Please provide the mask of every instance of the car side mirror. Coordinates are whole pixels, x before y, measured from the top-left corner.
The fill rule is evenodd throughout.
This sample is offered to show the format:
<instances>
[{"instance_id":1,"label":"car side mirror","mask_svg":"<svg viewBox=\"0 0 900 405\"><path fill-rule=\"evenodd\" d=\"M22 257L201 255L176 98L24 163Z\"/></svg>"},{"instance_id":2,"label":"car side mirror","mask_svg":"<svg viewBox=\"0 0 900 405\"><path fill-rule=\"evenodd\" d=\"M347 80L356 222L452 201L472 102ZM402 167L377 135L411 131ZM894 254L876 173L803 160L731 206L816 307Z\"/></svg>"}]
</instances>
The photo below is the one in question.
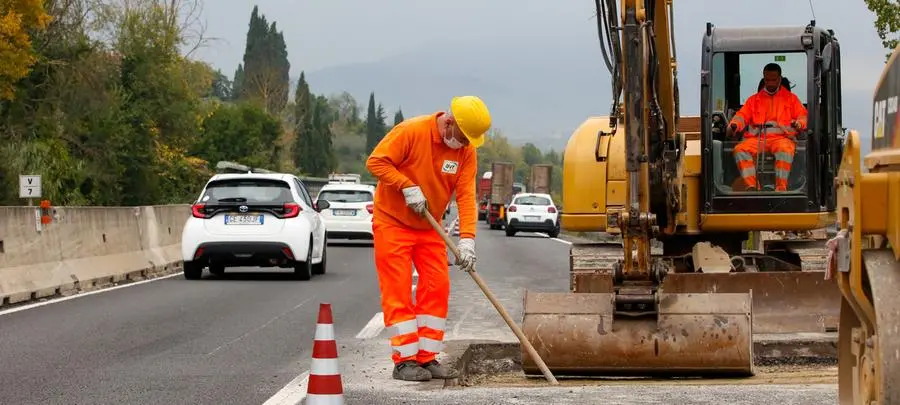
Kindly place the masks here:
<instances>
[{"instance_id":1,"label":"car side mirror","mask_svg":"<svg viewBox=\"0 0 900 405\"><path fill-rule=\"evenodd\" d=\"M326 200L318 200L314 205L314 207L317 212L321 212L321 211L329 208L330 207L330 203Z\"/></svg>"}]
</instances>

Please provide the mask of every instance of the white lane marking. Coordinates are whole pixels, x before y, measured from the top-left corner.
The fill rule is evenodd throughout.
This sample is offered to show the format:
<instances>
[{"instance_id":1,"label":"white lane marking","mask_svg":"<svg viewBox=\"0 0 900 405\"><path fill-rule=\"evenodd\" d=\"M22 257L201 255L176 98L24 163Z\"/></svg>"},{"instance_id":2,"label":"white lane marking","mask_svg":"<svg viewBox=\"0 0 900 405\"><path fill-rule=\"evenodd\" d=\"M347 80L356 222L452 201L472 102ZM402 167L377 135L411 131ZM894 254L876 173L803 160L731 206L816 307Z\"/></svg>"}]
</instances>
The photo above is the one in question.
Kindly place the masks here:
<instances>
[{"instance_id":1,"label":"white lane marking","mask_svg":"<svg viewBox=\"0 0 900 405\"><path fill-rule=\"evenodd\" d=\"M570 241L565 240L557 238L549 238L555 241L570 245L572 245L572 242Z\"/></svg>"},{"instance_id":2,"label":"white lane marking","mask_svg":"<svg viewBox=\"0 0 900 405\"><path fill-rule=\"evenodd\" d=\"M531 234L543 237L562 243L570 245L572 244L572 242L558 238L553 238L548 235L549 234L538 232L530 232Z\"/></svg>"},{"instance_id":3,"label":"white lane marking","mask_svg":"<svg viewBox=\"0 0 900 405\"><path fill-rule=\"evenodd\" d=\"M260 326L241 335L234 339L223 344L216 348L212 351L206 354L207 357L230 345L239 341L243 339L251 334L263 329L275 321L284 316L294 311L300 307L314 298L315 297L311 297L301 302L292 308L274 317L266 322Z\"/></svg>"},{"instance_id":4,"label":"white lane marking","mask_svg":"<svg viewBox=\"0 0 900 405\"><path fill-rule=\"evenodd\" d=\"M357 339L369 339L378 336L384 328L383 312L379 312L375 314L356 336Z\"/></svg>"},{"instance_id":5,"label":"white lane marking","mask_svg":"<svg viewBox=\"0 0 900 405\"><path fill-rule=\"evenodd\" d=\"M474 306L468 306L458 321L456 321L454 326L452 329L450 335L452 339L458 336L463 323L469 316L474 310Z\"/></svg>"},{"instance_id":6,"label":"white lane marking","mask_svg":"<svg viewBox=\"0 0 900 405\"><path fill-rule=\"evenodd\" d=\"M132 287L147 283L182 275L182 272L178 272L170 275L161 276L146 280L138 281L113 287L103 288L97 290L79 293L71 296L56 298L41 302L34 303L0 311L0 316L48 305L83 297L116 290L124 288Z\"/></svg>"},{"instance_id":7,"label":"white lane marking","mask_svg":"<svg viewBox=\"0 0 900 405\"><path fill-rule=\"evenodd\" d=\"M307 387L309 376L309 370L296 377L275 394L262 404L265 405L293 405L300 404L307 395Z\"/></svg>"}]
</instances>

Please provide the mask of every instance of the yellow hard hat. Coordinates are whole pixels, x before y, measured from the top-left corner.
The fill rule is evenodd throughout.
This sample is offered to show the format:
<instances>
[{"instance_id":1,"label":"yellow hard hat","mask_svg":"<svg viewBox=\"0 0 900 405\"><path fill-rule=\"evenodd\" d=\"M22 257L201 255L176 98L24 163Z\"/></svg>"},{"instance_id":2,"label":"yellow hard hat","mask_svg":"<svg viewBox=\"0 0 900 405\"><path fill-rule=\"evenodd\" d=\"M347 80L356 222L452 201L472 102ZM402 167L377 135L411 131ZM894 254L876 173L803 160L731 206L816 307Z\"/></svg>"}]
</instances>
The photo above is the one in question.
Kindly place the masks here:
<instances>
[{"instance_id":1,"label":"yellow hard hat","mask_svg":"<svg viewBox=\"0 0 900 405\"><path fill-rule=\"evenodd\" d=\"M491 117L487 107L483 101L477 96L462 96L458 97L454 97L451 102L451 112L457 124L470 143L477 148L483 145L485 140L484 138L485 134L491 126Z\"/></svg>"}]
</instances>

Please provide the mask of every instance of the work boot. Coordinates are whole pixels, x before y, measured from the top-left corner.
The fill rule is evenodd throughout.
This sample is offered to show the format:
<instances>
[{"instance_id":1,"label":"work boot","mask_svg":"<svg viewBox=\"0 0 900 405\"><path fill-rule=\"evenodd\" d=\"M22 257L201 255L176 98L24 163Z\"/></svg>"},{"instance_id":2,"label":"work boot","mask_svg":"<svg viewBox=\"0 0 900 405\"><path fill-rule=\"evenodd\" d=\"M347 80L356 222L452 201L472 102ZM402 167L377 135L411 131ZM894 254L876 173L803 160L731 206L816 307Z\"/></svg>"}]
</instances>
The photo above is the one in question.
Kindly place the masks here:
<instances>
[{"instance_id":1,"label":"work boot","mask_svg":"<svg viewBox=\"0 0 900 405\"><path fill-rule=\"evenodd\" d=\"M436 360L431 361L420 365L425 369L431 373L432 378L443 379L450 379L457 378L459 375L458 371L452 368L442 365Z\"/></svg>"},{"instance_id":2,"label":"work boot","mask_svg":"<svg viewBox=\"0 0 900 405\"><path fill-rule=\"evenodd\" d=\"M419 366L416 361L412 360L401 362L396 364L392 374L394 379L409 381L427 381L431 379L431 375L429 371Z\"/></svg>"}]
</instances>

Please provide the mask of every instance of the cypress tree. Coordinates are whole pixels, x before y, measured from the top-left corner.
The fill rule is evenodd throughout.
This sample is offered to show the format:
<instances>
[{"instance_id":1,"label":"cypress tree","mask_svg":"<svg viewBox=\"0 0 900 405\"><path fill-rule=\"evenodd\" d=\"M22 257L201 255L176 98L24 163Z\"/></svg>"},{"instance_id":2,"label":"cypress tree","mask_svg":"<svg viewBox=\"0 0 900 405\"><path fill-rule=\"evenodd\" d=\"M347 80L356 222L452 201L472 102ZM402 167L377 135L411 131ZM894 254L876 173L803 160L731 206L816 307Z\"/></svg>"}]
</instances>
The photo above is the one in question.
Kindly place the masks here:
<instances>
[{"instance_id":1,"label":"cypress tree","mask_svg":"<svg viewBox=\"0 0 900 405\"><path fill-rule=\"evenodd\" d=\"M379 103L377 107L376 114L376 139L375 144L379 143L386 135L388 130L386 123L386 113L381 103Z\"/></svg>"},{"instance_id":2,"label":"cypress tree","mask_svg":"<svg viewBox=\"0 0 900 405\"><path fill-rule=\"evenodd\" d=\"M239 84L238 99L255 101L271 113L280 113L287 103L289 88L289 74L290 64L287 58L286 44L282 34L278 30L275 21L270 25L267 21L265 16L259 14L258 7L254 6L250 20L243 59L243 64L239 66L235 76Z\"/></svg>"},{"instance_id":3,"label":"cypress tree","mask_svg":"<svg viewBox=\"0 0 900 405\"><path fill-rule=\"evenodd\" d=\"M395 113L394 120L394 126L395 126L401 123L404 119L402 112L402 109L397 109L399 110Z\"/></svg>"},{"instance_id":4,"label":"cypress tree","mask_svg":"<svg viewBox=\"0 0 900 405\"><path fill-rule=\"evenodd\" d=\"M305 72L301 72L301 75L298 81L295 93L294 130L295 134L293 159L296 167L304 168L310 157L310 152L315 149L310 135L310 120L311 96L308 85L305 79Z\"/></svg>"},{"instance_id":5,"label":"cypress tree","mask_svg":"<svg viewBox=\"0 0 900 405\"><path fill-rule=\"evenodd\" d=\"M374 148L380 140L378 133L378 123L376 113L376 108L374 96L374 92L372 92L369 97L366 121L366 153L369 154Z\"/></svg>"}]
</instances>

